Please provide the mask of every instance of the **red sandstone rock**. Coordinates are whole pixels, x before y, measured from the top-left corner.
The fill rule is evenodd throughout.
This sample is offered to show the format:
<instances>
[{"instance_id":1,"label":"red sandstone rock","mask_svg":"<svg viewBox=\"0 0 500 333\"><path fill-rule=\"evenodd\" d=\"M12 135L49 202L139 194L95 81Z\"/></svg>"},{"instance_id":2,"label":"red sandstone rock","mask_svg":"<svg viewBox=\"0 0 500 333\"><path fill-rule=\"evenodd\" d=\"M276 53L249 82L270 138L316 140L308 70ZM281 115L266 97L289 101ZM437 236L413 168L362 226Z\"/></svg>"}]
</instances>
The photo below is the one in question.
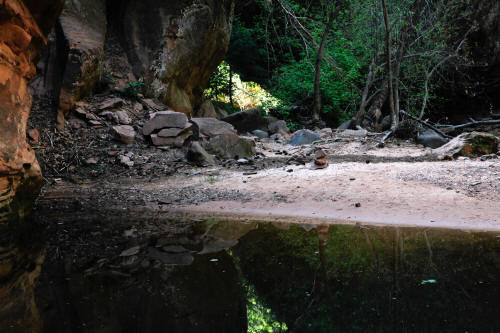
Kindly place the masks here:
<instances>
[{"instance_id":1,"label":"red sandstone rock","mask_svg":"<svg viewBox=\"0 0 500 333\"><path fill-rule=\"evenodd\" d=\"M63 1L57 0L49 0L27 1L29 9L22 0L3 0L0 4L0 210L0 249L0 329L6 329L12 332L38 332L41 328L38 312L34 301L33 292L43 258L39 244L30 244L30 251L16 242L23 237L11 237L21 231L21 225L30 213L33 202L39 192L42 179L40 169L33 151L26 141L26 126L31 104L31 97L26 83L35 75L35 61L47 39L46 35L54 23L61 10ZM25 224L24 230L37 231ZM32 267L28 272L25 267Z\"/></svg>"}]
</instances>

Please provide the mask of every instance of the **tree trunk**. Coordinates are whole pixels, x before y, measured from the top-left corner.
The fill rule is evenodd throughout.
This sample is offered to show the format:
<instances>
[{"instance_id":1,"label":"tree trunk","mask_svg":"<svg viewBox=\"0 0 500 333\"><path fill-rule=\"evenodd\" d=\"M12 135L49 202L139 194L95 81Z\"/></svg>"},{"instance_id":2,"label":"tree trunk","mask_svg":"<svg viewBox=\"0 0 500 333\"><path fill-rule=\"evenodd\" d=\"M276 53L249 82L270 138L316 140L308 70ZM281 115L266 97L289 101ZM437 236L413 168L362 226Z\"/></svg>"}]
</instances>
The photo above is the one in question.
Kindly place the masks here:
<instances>
[{"instance_id":1,"label":"tree trunk","mask_svg":"<svg viewBox=\"0 0 500 333\"><path fill-rule=\"evenodd\" d=\"M320 45L318 50L315 68L314 85L314 94L313 117L315 120L319 120L320 113L322 108L321 94L320 91L321 85L320 87L321 66L324 50L329 33L333 24L335 14L336 10L332 10L330 13L327 24L324 29Z\"/></svg>"},{"instance_id":2,"label":"tree trunk","mask_svg":"<svg viewBox=\"0 0 500 333\"><path fill-rule=\"evenodd\" d=\"M382 108L386 101L389 93L388 80L389 79L385 78L380 87L380 92L376 96L369 109L368 108L367 116L371 122L374 126L373 127L378 130L380 124L382 113Z\"/></svg>"},{"instance_id":3,"label":"tree trunk","mask_svg":"<svg viewBox=\"0 0 500 333\"><path fill-rule=\"evenodd\" d=\"M365 115L368 97L369 92L371 87L373 83L374 72L376 57L373 57L370 65L364 89L362 95L360 106L358 113L357 113L355 121L356 125L361 126L363 120Z\"/></svg>"},{"instance_id":4,"label":"tree trunk","mask_svg":"<svg viewBox=\"0 0 500 333\"><path fill-rule=\"evenodd\" d=\"M232 69L229 65L229 91L230 105L233 106L233 74Z\"/></svg>"},{"instance_id":5,"label":"tree trunk","mask_svg":"<svg viewBox=\"0 0 500 333\"><path fill-rule=\"evenodd\" d=\"M395 113L397 118L399 122L400 109L399 86L399 77L400 73L401 65L406 48L405 40L406 36L406 30L404 30L401 37L401 41L398 49L395 67L394 74L394 105Z\"/></svg>"},{"instance_id":6,"label":"tree trunk","mask_svg":"<svg viewBox=\"0 0 500 333\"><path fill-rule=\"evenodd\" d=\"M390 46L391 42L391 35L390 31L391 29L389 24L388 13L386 4L386 0L382 0L385 27L386 29L386 62L388 78L388 83L389 97L391 116L391 131L395 131L398 125L399 119L399 115L396 114L395 109L394 101L393 82L393 77L391 59L391 50Z\"/></svg>"}]
</instances>

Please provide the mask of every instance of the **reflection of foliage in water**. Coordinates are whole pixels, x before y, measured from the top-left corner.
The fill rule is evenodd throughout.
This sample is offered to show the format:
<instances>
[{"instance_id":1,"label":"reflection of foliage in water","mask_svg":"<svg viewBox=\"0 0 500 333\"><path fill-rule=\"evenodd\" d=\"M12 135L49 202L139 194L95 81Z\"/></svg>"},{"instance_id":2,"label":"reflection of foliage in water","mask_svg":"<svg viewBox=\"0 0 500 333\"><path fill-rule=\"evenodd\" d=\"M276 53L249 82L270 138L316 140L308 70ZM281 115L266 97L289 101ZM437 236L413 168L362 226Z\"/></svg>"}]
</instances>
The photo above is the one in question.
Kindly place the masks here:
<instances>
[{"instance_id":1,"label":"reflection of foliage in water","mask_svg":"<svg viewBox=\"0 0 500 333\"><path fill-rule=\"evenodd\" d=\"M287 332L287 327L285 323L280 323L275 317L275 315L271 311L271 309L267 308L259 299L255 292L255 288L251 285L247 285L247 307L248 329L248 333L261 333L265 332L274 333Z\"/></svg>"},{"instance_id":2,"label":"reflection of foliage in water","mask_svg":"<svg viewBox=\"0 0 500 333\"><path fill-rule=\"evenodd\" d=\"M499 282L498 243L492 235L482 234L469 235L460 231L447 231L394 228L373 228L369 229L345 226L329 227L321 238L315 230L307 231L295 226L282 231L267 224L247 234L233 250L234 256L245 279L253 286L260 302L274 314L277 321L286 323L291 332L336 332L433 331L450 332L464 330L489 331L499 323L495 301L500 295L497 289L492 287ZM436 280L436 284L421 284L429 280Z\"/></svg>"}]
</instances>

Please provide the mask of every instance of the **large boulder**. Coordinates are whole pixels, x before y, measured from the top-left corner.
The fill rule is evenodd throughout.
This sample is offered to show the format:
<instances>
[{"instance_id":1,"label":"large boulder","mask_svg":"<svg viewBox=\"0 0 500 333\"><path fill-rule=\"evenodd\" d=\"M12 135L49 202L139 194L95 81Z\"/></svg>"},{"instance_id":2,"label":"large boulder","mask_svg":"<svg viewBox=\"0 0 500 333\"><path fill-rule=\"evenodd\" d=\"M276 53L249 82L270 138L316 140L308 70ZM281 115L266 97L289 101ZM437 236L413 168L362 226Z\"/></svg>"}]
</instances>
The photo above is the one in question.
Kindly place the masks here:
<instances>
[{"instance_id":1,"label":"large boulder","mask_svg":"<svg viewBox=\"0 0 500 333\"><path fill-rule=\"evenodd\" d=\"M214 118L192 118L191 121L196 129L195 132L197 132L200 138L211 138L219 135L226 134L235 134L236 132L233 126L226 122L218 120Z\"/></svg>"},{"instance_id":2,"label":"large boulder","mask_svg":"<svg viewBox=\"0 0 500 333\"><path fill-rule=\"evenodd\" d=\"M416 141L418 144L422 144L423 146L432 148L434 149L442 146L448 142L448 140L447 140L438 134L434 131L429 129L417 136Z\"/></svg>"},{"instance_id":3,"label":"large boulder","mask_svg":"<svg viewBox=\"0 0 500 333\"><path fill-rule=\"evenodd\" d=\"M211 138L206 146L207 151L223 159L238 159L251 157L256 154L255 143L253 140L245 138L240 137L233 133L227 133Z\"/></svg>"},{"instance_id":4,"label":"large boulder","mask_svg":"<svg viewBox=\"0 0 500 333\"><path fill-rule=\"evenodd\" d=\"M296 131L292 136L289 141L289 144L295 146L310 144L316 141L321 140L321 136L318 134L312 131L305 129L301 129L303 130Z\"/></svg>"},{"instance_id":5,"label":"large boulder","mask_svg":"<svg viewBox=\"0 0 500 333\"><path fill-rule=\"evenodd\" d=\"M120 38L126 52L135 76L145 78L147 93L159 99L175 111L191 114L202 102L203 92L210 77L225 56L229 45L234 5L234 0L176 0L172 1L154 0L128 1L118 0L108 0L109 24L114 25L121 34Z\"/></svg>"},{"instance_id":6,"label":"large boulder","mask_svg":"<svg viewBox=\"0 0 500 333\"><path fill-rule=\"evenodd\" d=\"M500 143L500 139L492 134L479 132L472 132L470 133L463 133L446 144L438 148L433 150L433 153L440 157L440 158L447 159L455 158L459 156L474 157L496 153L498 150L498 146Z\"/></svg>"},{"instance_id":7,"label":"large boulder","mask_svg":"<svg viewBox=\"0 0 500 333\"><path fill-rule=\"evenodd\" d=\"M224 121L229 123L233 125L239 133L244 133L251 132L257 129L262 129L266 130L269 124L269 120L262 116L262 112L260 108L252 108L232 114L222 119Z\"/></svg>"},{"instance_id":8,"label":"large boulder","mask_svg":"<svg viewBox=\"0 0 500 333\"><path fill-rule=\"evenodd\" d=\"M31 98L27 83L35 74L35 63L38 59L42 48L47 43L47 36L62 8L64 0L33 0L24 2L20 0L3 0L0 6L0 284L0 330L12 332L38 332L41 328L37 309L33 296L33 292L43 259L40 232L30 218L31 209L42 184L41 172L33 151L26 142L26 126L31 105Z\"/></svg>"}]
</instances>

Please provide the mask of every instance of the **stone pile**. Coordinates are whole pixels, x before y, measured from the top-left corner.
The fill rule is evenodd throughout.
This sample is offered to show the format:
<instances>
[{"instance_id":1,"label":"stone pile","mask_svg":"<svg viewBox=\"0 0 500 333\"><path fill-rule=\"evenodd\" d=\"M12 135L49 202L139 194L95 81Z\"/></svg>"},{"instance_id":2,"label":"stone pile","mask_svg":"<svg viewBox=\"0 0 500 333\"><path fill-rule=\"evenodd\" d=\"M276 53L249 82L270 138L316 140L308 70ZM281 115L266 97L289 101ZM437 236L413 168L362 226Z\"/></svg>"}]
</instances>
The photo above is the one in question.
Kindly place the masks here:
<instances>
[{"instance_id":1,"label":"stone pile","mask_svg":"<svg viewBox=\"0 0 500 333\"><path fill-rule=\"evenodd\" d=\"M146 136L150 136L153 145L158 146L170 146L178 148L183 147L184 143L192 134L191 128L192 124L188 122L188 118L185 114L168 110L166 111L161 111L151 114L150 119L144 125L142 129L142 134Z\"/></svg>"}]
</instances>

